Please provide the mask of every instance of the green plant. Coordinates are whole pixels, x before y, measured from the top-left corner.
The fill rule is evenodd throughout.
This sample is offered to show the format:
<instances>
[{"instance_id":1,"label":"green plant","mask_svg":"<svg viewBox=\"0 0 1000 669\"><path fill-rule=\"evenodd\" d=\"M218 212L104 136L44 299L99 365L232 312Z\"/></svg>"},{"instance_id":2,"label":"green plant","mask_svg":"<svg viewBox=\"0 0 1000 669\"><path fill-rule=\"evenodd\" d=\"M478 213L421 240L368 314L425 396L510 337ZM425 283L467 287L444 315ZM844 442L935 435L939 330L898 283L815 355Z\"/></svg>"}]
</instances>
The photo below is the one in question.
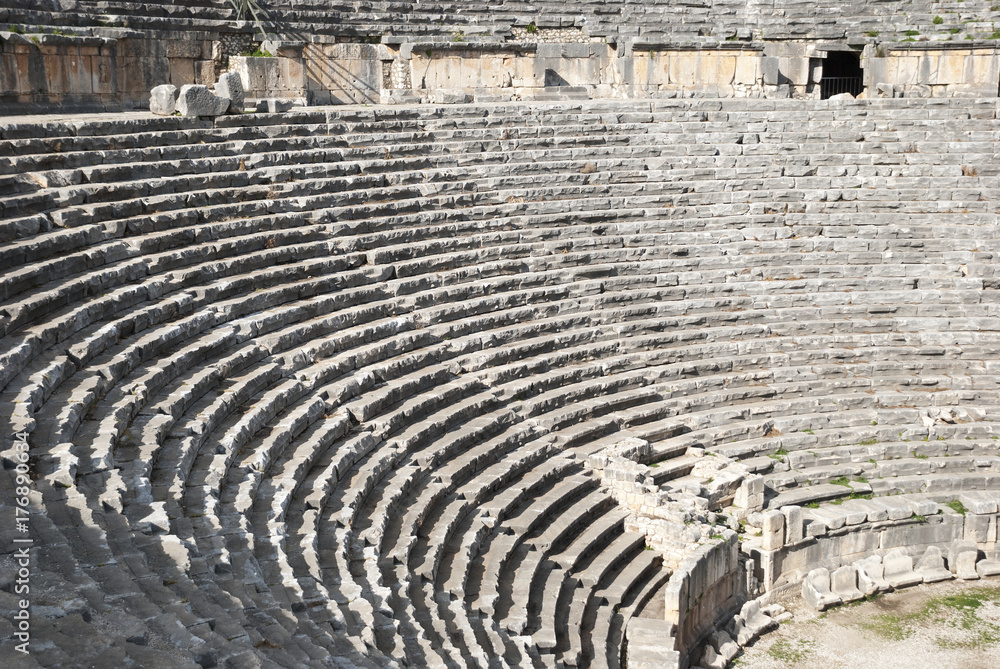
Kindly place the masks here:
<instances>
[{"instance_id":1,"label":"green plant","mask_svg":"<svg viewBox=\"0 0 1000 669\"><path fill-rule=\"evenodd\" d=\"M945 503L945 506L947 506L963 516L966 516L967 510L959 499L955 499Z\"/></svg>"},{"instance_id":2,"label":"green plant","mask_svg":"<svg viewBox=\"0 0 1000 669\"><path fill-rule=\"evenodd\" d=\"M918 30L907 30L903 33L908 37L918 36L920 34Z\"/></svg>"},{"instance_id":3,"label":"green plant","mask_svg":"<svg viewBox=\"0 0 1000 669\"><path fill-rule=\"evenodd\" d=\"M806 508L817 509L821 506L818 502L809 502L804 505Z\"/></svg>"},{"instance_id":4,"label":"green plant","mask_svg":"<svg viewBox=\"0 0 1000 669\"><path fill-rule=\"evenodd\" d=\"M813 643L811 640L802 639L798 639L793 641L780 640L773 644L768 650L768 654L775 659L784 662L791 664L797 663L806 659L812 650L809 646Z\"/></svg>"},{"instance_id":5,"label":"green plant","mask_svg":"<svg viewBox=\"0 0 1000 669\"><path fill-rule=\"evenodd\" d=\"M12 25L9 26L9 30L11 33L18 34L23 34L23 30L18 26Z\"/></svg>"},{"instance_id":6,"label":"green plant","mask_svg":"<svg viewBox=\"0 0 1000 669\"><path fill-rule=\"evenodd\" d=\"M913 457L917 459L927 459L930 457L926 454L920 454L915 451L913 451Z\"/></svg>"},{"instance_id":7,"label":"green plant","mask_svg":"<svg viewBox=\"0 0 1000 669\"><path fill-rule=\"evenodd\" d=\"M955 27L951 27L948 32L953 35L958 33L960 32L960 28Z\"/></svg>"},{"instance_id":8,"label":"green plant","mask_svg":"<svg viewBox=\"0 0 1000 669\"><path fill-rule=\"evenodd\" d=\"M251 51L248 51L241 55L248 57L266 57L268 58L273 57L273 54L266 50L264 50L259 47Z\"/></svg>"},{"instance_id":9,"label":"green plant","mask_svg":"<svg viewBox=\"0 0 1000 669\"><path fill-rule=\"evenodd\" d=\"M527 25L526 29L527 33L531 34L536 33L538 29L534 22L532 22Z\"/></svg>"},{"instance_id":10,"label":"green plant","mask_svg":"<svg viewBox=\"0 0 1000 669\"><path fill-rule=\"evenodd\" d=\"M261 5L259 0L229 0L237 14L237 20L250 20L261 34L266 38L266 34L263 23L265 20L270 21L270 17L266 9Z\"/></svg>"},{"instance_id":11,"label":"green plant","mask_svg":"<svg viewBox=\"0 0 1000 669\"><path fill-rule=\"evenodd\" d=\"M453 42L466 42L467 40L465 33L461 30L459 30L452 34Z\"/></svg>"},{"instance_id":12,"label":"green plant","mask_svg":"<svg viewBox=\"0 0 1000 669\"><path fill-rule=\"evenodd\" d=\"M943 23L944 21L942 17L938 15L936 15L933 19L933 24L935 25L939 25Z\"/></svg>"},{"instance_id":13,"label":"green plant","mask_svg":"<svg viewBox=\"0 0 1000 669\"><path fill-rule=\"evenodd\" d=\"M830 480L830 483L834 485L839 485L843 486L850 487L850 483L849 479L845 476L840 476Z\"/></svg>"},{"instance_id":14,"label":"green plant","mask_svg":"<svg viewBox=\"0 0 1000 669\"><path fill-rule=\"evenodd\" d=\"M874 38L879 36L879 31L877 30L870 30L865 32L866 36Z\"/></svg>"},{"instance_id":15,"label":"green plant","mask_svg":"<svg viewBox=\"0 0 1000 669\"><path fill-rule=\"evenodd\" d=\"M995 40L1000 39L1000 29L996 29L986 38L988 39Z\"/></svg>"},{"instance_id":16,"label":"green plant","mask_svg":"<svg viewBox=\"0 0 1000 669\"><path fill-rule=\"evenodd\" d=\"M769 454L768 453L768 457L773 458L771 459L781 460L784 456L788 454L788 451L782 447L778 449L773 453Z\"/></svg>"}]
</instances>

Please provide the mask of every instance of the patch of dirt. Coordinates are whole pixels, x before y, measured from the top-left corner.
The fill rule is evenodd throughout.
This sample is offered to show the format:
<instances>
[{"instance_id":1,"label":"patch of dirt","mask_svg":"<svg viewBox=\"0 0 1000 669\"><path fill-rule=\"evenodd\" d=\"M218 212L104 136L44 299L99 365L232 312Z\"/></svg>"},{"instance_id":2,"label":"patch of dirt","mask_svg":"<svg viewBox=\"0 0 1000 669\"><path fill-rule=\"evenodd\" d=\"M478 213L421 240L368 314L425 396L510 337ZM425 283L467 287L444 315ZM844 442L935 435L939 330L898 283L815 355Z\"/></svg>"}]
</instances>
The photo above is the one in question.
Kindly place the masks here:
<instances>
[{"instance_id":1,"label":"patch of dirt","mask_svg":"<svg viewBox=\"0 0 1000 669\"><path fill-rule=\"evenodd\" d=\"M730 666L740 669L897 669L1000 669L1000 580L953 582L918 586L818 613L809 609L798 599L783 603L795 617L742 651Z\"/></svg>"}]
</instances>

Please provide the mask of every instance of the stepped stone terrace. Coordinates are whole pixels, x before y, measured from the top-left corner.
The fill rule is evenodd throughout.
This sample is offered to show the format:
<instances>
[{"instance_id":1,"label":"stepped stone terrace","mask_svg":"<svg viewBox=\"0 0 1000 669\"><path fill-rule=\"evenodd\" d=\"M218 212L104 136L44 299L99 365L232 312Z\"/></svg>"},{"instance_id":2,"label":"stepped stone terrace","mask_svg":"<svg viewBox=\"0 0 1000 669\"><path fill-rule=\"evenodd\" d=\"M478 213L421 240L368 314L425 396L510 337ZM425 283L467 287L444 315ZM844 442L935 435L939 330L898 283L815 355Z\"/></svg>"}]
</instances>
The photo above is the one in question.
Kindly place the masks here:
<instances>
[{"instance_id":1,"label":"stepped stone terrace","mask_svg":"<svg viewBox=\"0 0 1000 669\"><path fill-rule=\"evenodd\" d=\"M421 2L273 0L257 23L228 1L0 0L0 526L0 663L5 667L445 668L724 669L741 649L787 619L790 598L819 610L916 584L1000 576L1000 97L1000 9L986 0L735 3L731 0Z\"/></svg>"},{"instance_id":2,"label":"stepped stone terrace","mask_svg":"<svg viewBox=\"0 0 1000 669\"><path fill-rule=\"evenodd\" d=\"M0 123L0 413L9 433L2 452L3 518L15 518L18 473L30 472L31 654L17 654L17 527L4 523L0 595L3 658L12 667L723 667L738 649L783 619L781 597L802 597L818 608L926 580L989 577L1000 572L996 541L1000 475L1000 279L997 275L1000 129L996 100L908 99L841 101L678 99L314 108L203 119L142 113L3 119Z\"/></svg>"}]
</instances>

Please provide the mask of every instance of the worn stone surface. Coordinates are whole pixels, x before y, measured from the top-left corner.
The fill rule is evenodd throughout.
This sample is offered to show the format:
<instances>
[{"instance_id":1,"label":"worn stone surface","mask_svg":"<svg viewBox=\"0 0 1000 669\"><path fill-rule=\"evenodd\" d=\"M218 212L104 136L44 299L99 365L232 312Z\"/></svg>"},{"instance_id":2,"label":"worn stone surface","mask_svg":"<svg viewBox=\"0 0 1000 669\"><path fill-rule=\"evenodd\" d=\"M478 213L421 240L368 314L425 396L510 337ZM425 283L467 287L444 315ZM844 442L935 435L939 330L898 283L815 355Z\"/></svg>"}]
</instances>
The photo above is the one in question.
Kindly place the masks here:
<instances>
[{"instance_id":1,"label":"worn stone surface","mask_svg":"<svg viewBox=\"0 0 1000 669\"><path fill-rule=\"evenodd\" d=\"M149 107L151 112L158 115L170 116L174 114L176 110L178 95L178 89L174 86L170 84L164 84L153 88L150 93Z\"/></svg>"},{"instance_id":2,"label":"worn stone surface","mask_svg":"<svg viewBox=\"0 0 1000 669\"><path fill-rule=\"evenodd\" d=\"M229 72L221 75L214 87L214 92L217 97L228 99L230 102L228 110L229 113L241 113L244 109L244 88L239 74L234 72Z\"/></svg>"},{"instance_id":3,"label":"worn stone surface","mask_svg":"<svg viewBox=\"0 0 1000 669\"><path fill-rule=\"evenodd\" d=\"M179 91L176 108L184 116L203 116L212 117L224 114L229 109L230 99L216 96L206 85L183 85Z\"/></svg>"},{"instance_id":4,"label":"worn stone surface","mask_svg":"<svg viewBox=\"0 0 1000 669\"><path fill-rule=\"evenodd\" d=\"M816 610L821 611L842 602L839 596L831 591L831 583L830 572L825 568L820 568L811 571L802 582L802 595L807 605Z\"/></svg>"}]
</instances>

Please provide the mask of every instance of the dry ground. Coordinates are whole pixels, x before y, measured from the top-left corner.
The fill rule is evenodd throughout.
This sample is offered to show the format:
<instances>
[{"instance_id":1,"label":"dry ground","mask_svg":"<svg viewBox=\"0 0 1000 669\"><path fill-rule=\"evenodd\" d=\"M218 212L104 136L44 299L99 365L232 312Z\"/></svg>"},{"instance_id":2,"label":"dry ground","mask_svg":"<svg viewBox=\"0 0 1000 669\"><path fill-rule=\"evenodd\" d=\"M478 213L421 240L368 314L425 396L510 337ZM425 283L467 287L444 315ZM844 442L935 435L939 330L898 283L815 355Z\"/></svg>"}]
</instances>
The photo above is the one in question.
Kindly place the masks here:
<instances>
[{"instance_id":1,"label":"dry ground","mask_svg":"<svg viewBox=\"0 0 1000 669\"><path fill-rule=\"evenodd\" d=\"M737 658L731 666L741 669L991 669L1000 669L1000 579L976 582L953 582L920 586L876 597L871 600L838 607L821 614L808 610L800 600L785 603L796 616L775 631L764 636Z\"/></svg>"}]
</instances>

